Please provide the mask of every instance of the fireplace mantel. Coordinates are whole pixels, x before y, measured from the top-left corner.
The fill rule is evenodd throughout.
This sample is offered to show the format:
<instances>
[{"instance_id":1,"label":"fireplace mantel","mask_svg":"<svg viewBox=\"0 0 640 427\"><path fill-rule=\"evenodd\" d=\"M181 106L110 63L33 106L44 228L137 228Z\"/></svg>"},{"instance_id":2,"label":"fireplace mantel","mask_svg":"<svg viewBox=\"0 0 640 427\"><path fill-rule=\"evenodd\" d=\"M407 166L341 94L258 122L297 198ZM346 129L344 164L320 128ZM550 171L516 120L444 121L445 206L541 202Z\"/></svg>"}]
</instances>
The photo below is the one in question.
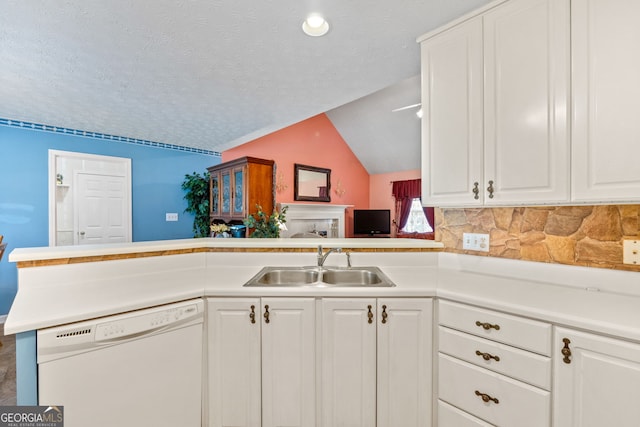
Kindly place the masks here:
<instances>
[{"instance_id":1,"label":"fireplace mantel","mask_svg":"<svg viewBox=\"0 0 640 427\"><path fill-rule=\"evenodd\" d=\"M281 233L281 237L290 237L296 234L303 233L322 233L326 232L326 237L335 238L341 238L345 237L345 212L347 208L352 207L352 205L322 204L316 203L281 203L282 207L287 206L286 219L287 230Z\"/></svg>"}]
</instances>

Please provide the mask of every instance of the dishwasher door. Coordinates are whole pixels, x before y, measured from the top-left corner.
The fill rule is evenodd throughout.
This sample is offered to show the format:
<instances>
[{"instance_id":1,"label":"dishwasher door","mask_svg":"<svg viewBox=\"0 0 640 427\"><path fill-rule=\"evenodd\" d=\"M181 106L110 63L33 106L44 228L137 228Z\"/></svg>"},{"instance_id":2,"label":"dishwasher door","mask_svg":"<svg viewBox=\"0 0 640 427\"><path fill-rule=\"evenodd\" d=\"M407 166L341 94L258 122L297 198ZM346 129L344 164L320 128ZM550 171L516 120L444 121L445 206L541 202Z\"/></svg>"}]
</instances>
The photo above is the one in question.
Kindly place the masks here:
<instances>
[{"instance_id":1,"label":"dishwasher door","mask_svg":"<svg viewBox=\"0 0 640 427\"><path fill-rule=\"evenodd\" d=\"M202 300L195 300L38 331L38 382L39 405L64 405L65 427L94 427L187 426L200 427L202 423L203 333L203 321L204 305Z\"/></svg>"}]
</instances>

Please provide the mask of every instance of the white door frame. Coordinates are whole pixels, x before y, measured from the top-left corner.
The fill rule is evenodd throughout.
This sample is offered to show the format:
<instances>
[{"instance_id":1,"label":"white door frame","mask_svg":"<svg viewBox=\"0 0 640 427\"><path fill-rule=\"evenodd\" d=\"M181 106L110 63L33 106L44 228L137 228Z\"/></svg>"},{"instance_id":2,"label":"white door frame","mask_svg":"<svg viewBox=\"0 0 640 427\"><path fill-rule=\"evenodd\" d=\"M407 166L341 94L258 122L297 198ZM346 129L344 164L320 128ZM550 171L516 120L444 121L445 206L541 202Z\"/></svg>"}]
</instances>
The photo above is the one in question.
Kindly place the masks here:
<instances>
[{"instance_id":1,"label":"white door frame","mask_svg":"<svg viewBox=\"0 0 640 427\"><path fill-rule=\"evenodd\" d=\"M131 176L131 159L121 157L107 156L76 152L63 151L48 149L49 160L48 177L49 199L49 246L55 246L57 235L56 200L56 177L57 173L56 166L58 158L63 157L76 159L116 163L120 163L124 168L125 188L127 199L126 204L128 215L128 228L127 232L128 236L127 242L132 242L132 202L131 197L132 193L131 188L132 183ZM92 172L88 170L82 170L86 172Z\"/></svg>"}]
</instances>

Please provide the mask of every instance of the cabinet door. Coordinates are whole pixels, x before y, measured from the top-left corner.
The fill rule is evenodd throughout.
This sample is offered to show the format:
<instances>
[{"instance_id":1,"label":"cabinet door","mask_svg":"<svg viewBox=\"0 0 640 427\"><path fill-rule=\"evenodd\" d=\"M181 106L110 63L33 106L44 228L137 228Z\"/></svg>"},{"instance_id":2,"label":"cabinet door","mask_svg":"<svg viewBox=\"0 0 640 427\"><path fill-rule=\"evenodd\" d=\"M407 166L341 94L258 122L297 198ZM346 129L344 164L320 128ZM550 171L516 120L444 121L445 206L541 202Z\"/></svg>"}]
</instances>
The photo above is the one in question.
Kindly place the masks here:
<instances>
[{"instance_id":1,"label":"cabinet door","mask_svg":"<svg viewBox=\"0 0 640 427\"><path fill-rule=\"evenodd\" d=\"M220 172L220 189L221 193L220 202L220 213L223 215L230 215L232 210L232 193L233 191L231 170L227 169Z\"/></svg>"},{"instance_id":2,"label":"cabinet door","mask_svg":"<svg viewBox=\"0 0 640 427\"><path fill-rule=\"evenodd\" d=\"M569 136L567 124L570 64L569 45L569 0L512 0L486 13L484 21L485 71L485 160L484 181L481 186L487 204L565 202L569 200Z\"/></svg>"},{"instance_id":3,"label":"cabinet door","mask_svg":"<svg viewBox=\"0 0 640 427\"><path fill-rule=\"evenodd\" d=\"M433 312L431 299L411 298L413 299L378 299L378 330L377 353L378 357L377 394L377 427L427 427L431 425L432 378L432 324Z\"/></svg>"},{"instance_id":4,"label":"cabinet door","mask_svg":"<svg viewBox=\"0 0 640 427\"><path fill-rule=\"evenodd\" d=\"M481 18L476 18L421 43L422 79L422 168L423 204L431 206L457 206L482 204L483 162L483 92L482 23ZM474 183L478 183L478 194L474 195Z\"/></svg>"},{"instance_id":5,"label":"cabinet door","mask_svg":"<svg viewBox=\"0 0 640 427\"><path fill-rule=\"evenodd\" d=\"M208 426L213 427L255 427L261 425L261 369L260 346L260 300L256 298L211 298L207 300L208 306L208 374L209 378L208 409Z\"/></svg>"},{"instance_id":6,"label":"cabinet door","mask_svg":"<svg viewBox=\"0 0 640 427\"><path fill-rule=\"evenodd\" d=\"M640 419L640 405L638 405L638 390L640 390L640 345L563 328L556 328L555 333L553 412L554 426L563 427L599 427L603 426L636 427ZM569 339L567 346L571 353L567 360L571 363L565 363L562 350L565 346L564 339Z\"/></svg>"},{"instance_id":7,"label":"cabinet door","mask_svg":"<svg viewBox=\"0 0 640 427\"><path fill-rule=\"evenodd\" d=\"M262 310L262 427L288 426L293 427L311 427L316 425L315 403L316 399L315 329L315 300L311 298L264 298L261 300Z\"/></svg>"},{"instance_id":8,"label":"cabinet door","mask_svg":"<svg viewBox=\"0 0 640 427\"><path fill-rule=\"evenodd\" d=\"M376 300L360 298L356 299L341 298L337 299L325 298L322 302L322 405L321 425L325 427L345 426L354 427L371 427L376 426Z\"/></svg>"},{"instance_id":9,"label":"cabinet door","mask_svg":"<svg viewBox=\"0 0 640 427\"><path fill-rule=\"evenodd\" d=\"M216 216L220 214L220 196L221 190L220 181L220 177L219 173L215 172L210 175L210 216Z\"/></svg>"},{"instance_id":10,"label":"cabinet door","mask_svg":"<svg viewBox=\"0 0 640 427\"><path fill-rule=\"evenodd\" d=\"M637 45L640 38L640 26L637 21L640 14L640 3L636 0L572 0L573 109L572 150L572 169L573 179L572 196L574 200L595 202L610 201L640 202L640 170L638 163L640 152L640 88L637 81L640 70L640 50Z\"/></svg>"},{"instance_id":11,"label":"cabinet door","mask_svg":"<svg viewBox=\"0 0 640 427\"><path fill-rule=\"evenodd\" d=\"M232 169L231 173L232 175L232 204L231 215L232 217L241 219L246 217L246 198L247 194L246 187L246 172L245 168L241 166Z\"/></svg>"}]
</instances>

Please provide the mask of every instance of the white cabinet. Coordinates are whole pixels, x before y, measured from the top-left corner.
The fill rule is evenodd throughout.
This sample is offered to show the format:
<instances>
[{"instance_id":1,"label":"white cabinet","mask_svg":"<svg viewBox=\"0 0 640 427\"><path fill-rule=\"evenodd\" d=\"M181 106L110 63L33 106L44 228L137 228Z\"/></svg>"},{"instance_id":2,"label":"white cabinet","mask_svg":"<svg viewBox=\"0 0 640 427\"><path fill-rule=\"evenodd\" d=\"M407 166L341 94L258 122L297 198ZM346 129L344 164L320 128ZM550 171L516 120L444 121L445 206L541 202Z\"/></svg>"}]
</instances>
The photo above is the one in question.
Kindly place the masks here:
<instances>
[{"instance_id":1,"label":"white cabinet","mask_svg":"<svg viewBox=\"0 0 640 427\"><path fill-rule=\"evenodd\" d=\"M522 426L541 427L550 425L551 415L551 324L475 307L439 300L438 357L438 427L457 427L461 425L471 425Z\"/></svg>"},{"instance_id":2,"label":"white cabinet","mask_svg":"<svg viewBox=\"0 0 640 427\"><path fill-rule=\"evenodd\" d=\"M554 338L554 426L571 427L596 427L605 426L636 427L640 418L640 406L638 402L637 394L640 389L640 345L564 328L556 327Z\"/></svg>"},{"instance_id":3,"label":"white cabinet","mask_svg":"<svg viewBox=\"0 0 640 427\"><path fill-rule=\"evenodd\" d=\"M640 14L640 2L633 0L572 0L573 113L572 118L572 195L574 200L584 202L628 201L640 202L640 170L638 163L640 152L640 87L637 80L640 69L640 50L637 45L640 38L640 26L637 21Z\"/></svg>"},{"instance_id":4,"label":"white cabinet","mask_svg":"<svg viewBox=\"0 0 640 427\"><path fill-rule=\"evenodd\" d=\"M489 11L484 17L484 43L485 85L484 108L485 120L484 173L484 189L492 187L493 193L485 192L485 204L501 204L567 202L569 198L569 167L570 145L567 113L569 98L570 57L569 52L569 0L512 0Z\"/></svg>"},{"instance_id":5,"label":"white cabinet","mask_svg":"<svg viewBox=\"0 0 640 427\"><path fill-rule=\"evenodd\" d=\"M209 427L302 426L315 426L315 377L316 373L315 352L315 302L313 298L209 298L208 303L209 415Z\"/></svg>"},{"instance_id":6,"label":"white cabinet","mask_svg":"<svg viewBox=\"0 0 640 427\"><path fill-rule=\"evenodd\" d=\"M421 42L422 64L423 140L423 204L439 206L500 205L567 202L569 198L569 140L567 110L569 99L569 0L512 0L499 5L483 14Z\"/></svg>"},{"instance_id":7,"label":"white cabinet","mask_svg":"<svg viewBox=\"0 0 640 427\"><path fill-rule=\"evenodd\" d=\"M323 298L322 303L322 394L322 404L321 425L327 427L339 426L386 427L400 426L407 427L425 427L431 425L431 380L432 300L423 298L406 299L394 298L377 299L357 298L353 299L337 298Z\"/></svg>"},{"instance_id":8,"label":"white cabinet","mask_svg":"<svg viewBox=\"0 0 640 427\"><path fill-rule=\"evenodd\" d=\"M482 45L482 18L475 18L421 43L422 79L422 167L423 203L436 206L455 205L480 205L483 201L479 189L483 182L483 68ZM474 198L474 187L478 189L478 194Z\"/></svg>"}]
</instances>

